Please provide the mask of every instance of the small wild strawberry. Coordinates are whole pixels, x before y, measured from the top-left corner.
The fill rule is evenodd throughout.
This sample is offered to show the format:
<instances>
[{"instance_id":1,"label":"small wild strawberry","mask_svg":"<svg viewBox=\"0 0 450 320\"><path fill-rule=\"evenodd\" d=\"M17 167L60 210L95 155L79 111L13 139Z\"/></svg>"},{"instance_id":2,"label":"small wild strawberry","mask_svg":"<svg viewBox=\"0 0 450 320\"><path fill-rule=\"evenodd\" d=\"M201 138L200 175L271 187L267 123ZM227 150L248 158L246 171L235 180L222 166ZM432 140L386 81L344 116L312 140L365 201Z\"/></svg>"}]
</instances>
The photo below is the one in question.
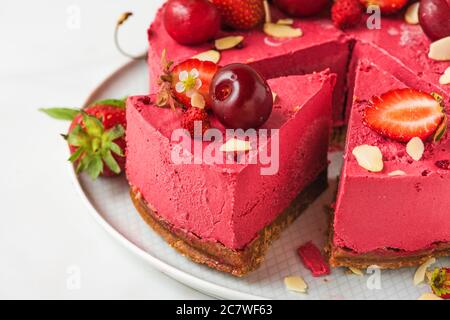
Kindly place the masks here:
<instances>
[{"instance_id":1,"label":"small wild strawberry","mask_svg":"<svg viewBox=\"0 0 450 320\"><path fill-rule=\"evenodd\" d=\"M194 137L195 126L196 122L200 122L202 127L202 132L200 133L204 134L206 130L210 128L210 123L207 112L203 109L201 109L193 107L186 110L183 114L181 122L182 128L186 129L191 135L191 137Z\"/></svg>"}]
</instances>

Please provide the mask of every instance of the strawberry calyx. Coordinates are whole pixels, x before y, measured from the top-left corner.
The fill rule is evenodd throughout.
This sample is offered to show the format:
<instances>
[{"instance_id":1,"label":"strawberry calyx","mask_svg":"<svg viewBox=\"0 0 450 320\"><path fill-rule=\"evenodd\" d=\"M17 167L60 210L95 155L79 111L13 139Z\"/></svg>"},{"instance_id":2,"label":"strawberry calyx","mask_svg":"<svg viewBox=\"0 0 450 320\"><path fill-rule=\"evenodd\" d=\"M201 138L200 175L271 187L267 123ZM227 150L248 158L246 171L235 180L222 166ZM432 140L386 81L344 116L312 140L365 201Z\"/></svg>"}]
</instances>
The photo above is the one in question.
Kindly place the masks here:
<instances>
[{"instance_id":1,"label":"strawberry calyx","mask_svg":"<svg viewBox=\"0 0 450 320\"><path fill-rule=\"evenodd\" d=\"M108 130L105 129L101 121L95 117L81 111L82 117L82 124L77 124L65 137L69 145L76 149L68 160L73 163L77 163L76 170L77 173L84 171L93 179L96 179L99 175L103 173L105 164L113 173L118 174L121 172L121 168L115 159L113 154L123 157L124 153L121 147L113 141L122 138L125 134L125 130L122 125L117 125Z\"/></svg>"},{"instance_id":2,"label":"strawberry calyx","mask_svg":"<svg viewBox=\"0 0 450 320\"><path fill-rule=\"evenodd\" d=\"M435 269L432 274L431 278L430 283L433 293L440 297L444 299L450 299L450 268L435 268Z\"/></svg>"}]
</instances>

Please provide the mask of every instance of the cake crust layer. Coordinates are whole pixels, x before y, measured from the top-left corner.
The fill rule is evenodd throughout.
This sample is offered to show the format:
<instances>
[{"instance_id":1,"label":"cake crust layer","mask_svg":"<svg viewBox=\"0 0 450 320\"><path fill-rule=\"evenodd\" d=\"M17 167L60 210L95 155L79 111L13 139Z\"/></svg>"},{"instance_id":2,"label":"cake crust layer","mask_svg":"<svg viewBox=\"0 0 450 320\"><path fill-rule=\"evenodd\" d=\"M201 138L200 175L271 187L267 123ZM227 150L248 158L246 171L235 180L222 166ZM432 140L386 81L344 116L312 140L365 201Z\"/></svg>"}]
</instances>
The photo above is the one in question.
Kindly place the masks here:
<instances>
[{"instance_id":1,"label":"cake crust layer","mask_svg":"<svg viewBox=\"0 0 450 320\"><path fill-rule=\"evenodd\" d=\"M155 231L171 246L179 252L193 261L197 263L204 264L214 269L240 277L258 268L264 259L266 253L271 243L280 237L281 232L285 229L318 197L325 191L328 185L327 174L327 169L320 174L316 180L307 187L292 201L291 205L280 214L274 221L259 232L255 239L250 242L245 248L238 250L229 248L218 242L208 241L203 240L196 236L176 228L157 214L156 210L142 198L138 191L131 188L130 192L132 200L137 210L146 223Z\"/></svg>"},{"instance_id":2,"label":"cake crust layer","mask_svg":"<svg viewBox=\"0 0 450 320\"><path fill-rule=\"evenodd\" d=\"M383 269L396 269L406 267L411 267L421 265L431 258L436 257L450 256L450 243L440 243L432 248L418 251L413 253L406 253L402 255L401 251L393 249L386 249L382 251L372 252L361 254L354 254L351 250L339 247L334 245L332 240L334 231L332 225L331 227L330 238L327 250L329 255L329 262L332 267L351 267L361 269L365 269L371 266L377 266Z\"/></svg>"}]
</instances>

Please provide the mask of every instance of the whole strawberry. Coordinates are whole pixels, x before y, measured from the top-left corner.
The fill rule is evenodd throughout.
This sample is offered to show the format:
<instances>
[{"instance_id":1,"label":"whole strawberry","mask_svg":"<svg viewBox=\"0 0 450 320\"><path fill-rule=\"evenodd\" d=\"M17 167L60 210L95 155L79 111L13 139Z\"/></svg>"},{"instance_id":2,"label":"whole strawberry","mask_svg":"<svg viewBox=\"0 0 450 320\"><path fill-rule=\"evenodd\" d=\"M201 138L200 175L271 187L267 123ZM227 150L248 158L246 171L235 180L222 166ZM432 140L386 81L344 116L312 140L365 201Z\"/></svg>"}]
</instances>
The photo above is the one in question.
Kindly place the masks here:
<instances>
[{"instance_id":1,"label":"whole strawberry","mask_svg":"<svg viewBox=\"0 0 450 320\"><path fill-rule=\"evenodd\" d=\"M210 123L207 112L203 109L195 108L196 107L185 110L183 114L181 122L182 128L186 129L190 133L191 137L194 137L196 121L197 125L201 124L201 129L202 129L201 133L204 134L206 130L210 128Z\"/></svg>"},{"instance_id":2,"label":"whole strawberry","mask_svg":"<svg viewBox=\"0 0 450 320\"><path fill-rule=\"evenodd\" d=\"M222 17L222 20L224 24L234 29L241 30L249 30L254 28L262 22L264 18L265 14L263 0L211 0L217 7Z\"/></svg>"},{"instance_id":3,"label":"whole strawberry","mask_svg":"<svg viewBox=\"0 0 450 320\"><path fill-rule=\"evenodd\" d=\"M82 110L78 109L58 108L43 109L41 110L54 118L64 120L73 120L66 135L64 137L68 143L71 153L69 160L75 164L77 173L82 172L86 172L93 180L100 176L110 177L120 174L125 168L125 151L126 144L125 140L126 118L123 100L106 100L94 104Z\"/></svg>"},{"instance_id":4,"label":"whole strawberry","mask_svg":"<svg viewBox=\"0 0 450 320\"><path fill-rule=\"evenodd\" d=\"M331 10L332 20L335 26L341 29L350 28L356 26L360 21L363 15L363 9L360 3L356 0L337 0L333 5Z\"/></svg>"},{"instance_id":5,"label":"whole strawberry","mask_svg":"<svg viewBox=\"0 0 450 320\"><path fill-rule=\"evenodd\" d=\"M431 286L433 293L443 299L450 299L450 268L435 268L435 269L432 274L431 281Z\"/></svg>"},{"instance_id":6,"label":"whole strawberry","mask_svg":"<svg viewBox=\"0 0 450 320\"><path fill-rule=\"evenodd\" d=\"M401 10L408 2L408 0L358 0L366 7L373 6L377 6L379 7L382 14L386 14L387 15L395 13Z\"/></svg>"}]
</instances>

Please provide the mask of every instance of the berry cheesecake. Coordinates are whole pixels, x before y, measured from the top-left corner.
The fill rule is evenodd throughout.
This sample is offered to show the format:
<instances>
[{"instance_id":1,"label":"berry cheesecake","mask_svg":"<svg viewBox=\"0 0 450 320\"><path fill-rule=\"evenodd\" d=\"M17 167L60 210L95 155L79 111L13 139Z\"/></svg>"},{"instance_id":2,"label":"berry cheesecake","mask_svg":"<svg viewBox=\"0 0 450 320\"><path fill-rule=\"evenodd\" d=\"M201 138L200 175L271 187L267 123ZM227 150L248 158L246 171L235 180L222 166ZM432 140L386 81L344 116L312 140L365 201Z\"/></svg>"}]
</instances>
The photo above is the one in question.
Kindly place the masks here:
<instances>
[{"instance_id":1,"label":"berry cheesecake","mask_svg":"<svg viewBox=\"0 0 450 320\"><path fill-rule=\"evenodd\" d=\"M336 266L345 266L363 268L374 265L384 268L395 268L420 264L433 256L450 255L450 197L446 196L450 193L450 138L446 133L442 136L439 128L445 121L449 110L443 110L438 97L413 89L389 73L378 68L375 64L363 59L359 61L355 69L356 73L352 108L348 128L346 148L344 157L345 161L341 178L334 215L333 231L331 241L331 265Z\"/></svg>"},{"instance_id":2,"label":"berry cheesecake","mask_svg":"<svg viewBox=\"0 0 450 320\"><path fill-rule=\"evenodd\" d=\"M330 128L348 125L345 160L334 217L330 242L331 266L365 267L373 263L389 269L421 263L426 257L450 254L450 204L445 195L449 192L450 142L445 131L450 102L450 32L449 28L450 4L447 0L422 0L421 5L399 12L408 1L374 0L370 4L379 4L383 16L378 24L363 14L369 1L336 0L332 6L330 19L326 12L329 1L299 1L277 0L272 5L260 0L169 0L158 12L148 31L150 96L129 97L127 104L127 175L134 204L144 219L176 249L196 262L239 276L254 270L261 262L269 245L326 187L327 150ZM171 139L179 127L191 135L214 129L224 133L230 128L280 130L257 148L246 141L234 138L223 142L218 157L249 160L272 148L272 142L279 138L279 164L276 174L263 176L261 163L206 164L191 150L209 151L214 144L190 139L179 148L187 162L174 163L172 151L177 145Z\"/></svg>"},{"instance_id":3,"label":"berry cheesecake","mask_svg":"<svg viewBox=\"0 0 450 320\"><path fill-rule=\"evenodd\" d=\"M275 153L271 142L276 134L279 142L279 159L275 160L278 167L276 173L268 175L261 174L263 165L259 163L205 164L192 152L188 152L187 158L191 164L175 164L171 155L175 144L172 140L172 133L181 126L183 112L156 106L157 96L129 97L127 104L127 177L131 186L131 193L134 204L146 222L152 226L170 245L194 261L237 276L243 275L253 270L260 264L269 245L300 213L327 188L327 157L328 139L331 125L332 95L336 77L327 71L317 74L276 78L267 82L276 97L270 117L260 128L271 131L268 141L259 144L253 157L266 149ZM225 133L225 128L213 115L209 115L210 126ZM202 153L216 142L199 141ZM189 149L194 140L190 138L184 148ZM251 156L250 149L243 149L247 158ZM230 145L226 140L220 149L225 155L224 145ZM273 133L272 129L277 129L279 133Z\"/></svg>"}]
</instances>

